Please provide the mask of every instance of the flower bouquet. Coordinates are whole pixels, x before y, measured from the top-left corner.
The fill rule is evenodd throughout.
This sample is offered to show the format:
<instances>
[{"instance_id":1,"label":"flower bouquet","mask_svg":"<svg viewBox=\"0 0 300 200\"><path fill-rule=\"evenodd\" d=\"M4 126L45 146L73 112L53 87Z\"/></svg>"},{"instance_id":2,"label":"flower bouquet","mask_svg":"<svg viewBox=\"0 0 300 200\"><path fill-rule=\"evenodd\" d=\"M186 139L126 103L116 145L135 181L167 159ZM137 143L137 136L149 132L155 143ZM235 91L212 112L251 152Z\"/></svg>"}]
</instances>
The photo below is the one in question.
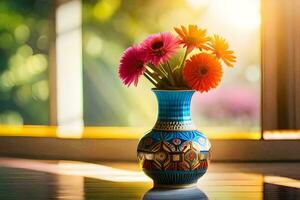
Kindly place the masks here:
<instances>
[{"instance_id":1,"label":"flower bouquet","mask_svg":"<svg viewBox=\"0 0 300 200\"><path fill-rule=\"evenodd\" d=\"M136 87L141 74L145 76L156 88L161 89L175 90L184 89L192 89L201 92L207 91L215 87L219 84L222 77L222 70L221 61L231 68L236 59L229 47L225 39L217 35L210 37L206 35L206 29L200 29L195 25L189 25L189 27L174 28L178 36L175 36L169 32L153 34L148 37L140 44L132 46L125 50L120 62L119 71L119 75L125 85L129 86L133 83ZM172 66L169 62L170 58L175 54L179 47L183 47L185 49L185 53L180 63ZM189 57L189 56L195 48L198 52Z\"/></svg>"},{"instance_id":2,"label":"flower bouquet","mask_svg":"<svg viewBox=\"0 0 300 200\"><path fill-rule=\"evenodd\" d=\"M126 86L130 86L132 83L137 86L139 79L142 75L150 81L155 87L153 90L158 100L158 117L155 125L139 142L137 150L138 159L145 173L153 179L156 187L184 187L193 185L206 172L210 158L211 145L207 137L201 132L196 129L192 121L190 113L190 104L192 96L195 91L206 92L215 87L220 83L223 74L222 63L231 68L236 60L225 39L217 35L207 36L205 29L201 29L194 25L190 25L187 27L174 28L177 36L169 32L153 34L148 37L140 44L132 46L125 50L120 62L119 69L119 75L122 81ZM177 51L179 48L183 48L184 54L180 56ZM180 57L177 62L174 62L174 57Z\"/></svg>"}]
</instances>

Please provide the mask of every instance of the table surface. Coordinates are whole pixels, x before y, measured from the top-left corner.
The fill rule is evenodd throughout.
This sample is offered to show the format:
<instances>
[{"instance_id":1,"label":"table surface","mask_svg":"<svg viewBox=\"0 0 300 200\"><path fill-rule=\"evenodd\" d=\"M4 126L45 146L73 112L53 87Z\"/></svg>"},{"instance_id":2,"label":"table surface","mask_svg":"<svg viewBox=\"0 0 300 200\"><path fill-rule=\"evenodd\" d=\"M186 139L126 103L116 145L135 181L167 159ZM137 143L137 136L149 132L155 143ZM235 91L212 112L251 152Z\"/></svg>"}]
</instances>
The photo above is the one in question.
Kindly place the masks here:
<instances>
[{"instance_id":1,"label":"table surface","mask_svg":"<svg viewBox=\"0 0 300 200\"><path fill-rule=\"evenodd\" d=\"M141 171L136 163L114 162L87 162L54 160L50 161L46 160L22 159L2 157L0 160L0 200L34 200L53 199L80 200L87 199L91 200L106 199L110 199L114 200L121 199L173 199L209 199L213 200L218 199L227 200L237 199L250 200L263 199L268 200L285 199L283 200L293 199L300 200L300 163L211 163L208 172L197 182L197 187L184 189L174 189L170 190L162 189L153 189L151 180Z\"/></svg>"}]
</instances>

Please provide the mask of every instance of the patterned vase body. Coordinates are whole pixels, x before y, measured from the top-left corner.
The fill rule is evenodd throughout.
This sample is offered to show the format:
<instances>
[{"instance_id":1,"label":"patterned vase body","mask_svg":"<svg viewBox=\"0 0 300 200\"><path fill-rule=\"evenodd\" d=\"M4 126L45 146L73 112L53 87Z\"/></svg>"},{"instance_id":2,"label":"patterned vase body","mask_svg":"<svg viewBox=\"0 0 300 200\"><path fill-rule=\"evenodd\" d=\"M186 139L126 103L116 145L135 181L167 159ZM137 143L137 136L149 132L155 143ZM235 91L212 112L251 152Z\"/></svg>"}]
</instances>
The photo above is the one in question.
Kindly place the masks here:
<instances>
[{"instance_id":1,"label":"patterned vase body","mask_svg":"<svg viewBox=\"0 0 300 200\"><path fill-rule=\"evenodd\" d=\"M190 105L192 96L194 92L193 90L157 90L153 89L158 101L158 118L156 123L152 130L145 135L140 141L137 148L138 160L146 174L153 179L155 186L170 187L184 187L194 185L201 176L204 175L207 169L210 157L210 143L207 137L202 133L197 130L193 124L190 113Z\"/></svg>"}]
</instances>

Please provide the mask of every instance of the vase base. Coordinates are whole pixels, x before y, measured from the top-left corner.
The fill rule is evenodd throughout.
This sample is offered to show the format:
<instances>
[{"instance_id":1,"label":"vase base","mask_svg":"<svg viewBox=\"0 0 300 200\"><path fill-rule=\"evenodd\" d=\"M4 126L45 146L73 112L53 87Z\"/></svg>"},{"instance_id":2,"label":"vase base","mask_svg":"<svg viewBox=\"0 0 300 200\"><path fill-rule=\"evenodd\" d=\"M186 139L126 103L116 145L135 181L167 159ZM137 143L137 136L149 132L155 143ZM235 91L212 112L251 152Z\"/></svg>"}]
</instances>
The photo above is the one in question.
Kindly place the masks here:
<instances>
[{"instance_id":1,"label":"vase base","mask_svg":"<svg viewBox=\"0 0 300 200\"><path fill-rule=\"evenodd\" d=\"M143 170L154 182L154 187L173 188L181 188L192 187L196 185L199 178L206 172L206 168L202 170L191 170L187 171L181 170L148 170L144 168Z\"/></svg>"},{"instance_id":2,"label":"vase base","mask_svg":"<svg viewBox=\"0 0 300 200\"><path fill-rule=\"evenodd\" d=\"M155 184L155 182L153 188L158 189L156 188L169 189L176 189L185 188L189 188L196 187L197 183L187 184Z\"/></svg>"}]
</instances>

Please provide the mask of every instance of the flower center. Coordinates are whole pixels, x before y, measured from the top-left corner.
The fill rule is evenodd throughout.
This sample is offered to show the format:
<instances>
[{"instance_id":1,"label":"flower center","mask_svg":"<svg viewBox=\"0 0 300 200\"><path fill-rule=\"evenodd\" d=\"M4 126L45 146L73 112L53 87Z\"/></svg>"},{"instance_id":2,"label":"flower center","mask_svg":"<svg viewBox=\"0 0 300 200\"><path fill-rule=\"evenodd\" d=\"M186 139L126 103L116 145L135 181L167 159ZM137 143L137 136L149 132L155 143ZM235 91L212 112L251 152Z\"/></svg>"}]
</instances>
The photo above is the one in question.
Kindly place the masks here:
<instances>
[{"instance_id":1,"label":"flower center","mask_svg":"<svg viewBox=\"0 0 300 200\"><path fill-rule=\"evenodd\" d=\"M191 44L195 44L194 45L198 43L199 41L199 39L195 37L188 37L187 42Z\"/></svg>"},{"instance_id":2,"label":"flower center","mask_svg":"<svg viewBox=\"0 0 300 200\"><path fill-rule=\"evenodd\" d=\"M200 69L200 75L204 76L205 75L208 73L208 69L204 68Z\"/></svg>"},{"instance_id":3,"label":"flower center","mask_svg":"<svg viewBox=\"0 0 300 200\"><path fill-rule=\"evenodd\" d=\"M162 48L164 44L163 41L157 41L153 43L151 47L153 50L158 50Z\"/></svg>"},{"instance_id":4,"label":"flower center","mask_svg":"<svg viewBox=\"0 0 300 200\"><path fill-rule=\"evenodd\" d=\"M144 62L142 61L138 61L138 64L137 65L139 68L143 68L144 66Z\"/></svg>"}]
</instances>

